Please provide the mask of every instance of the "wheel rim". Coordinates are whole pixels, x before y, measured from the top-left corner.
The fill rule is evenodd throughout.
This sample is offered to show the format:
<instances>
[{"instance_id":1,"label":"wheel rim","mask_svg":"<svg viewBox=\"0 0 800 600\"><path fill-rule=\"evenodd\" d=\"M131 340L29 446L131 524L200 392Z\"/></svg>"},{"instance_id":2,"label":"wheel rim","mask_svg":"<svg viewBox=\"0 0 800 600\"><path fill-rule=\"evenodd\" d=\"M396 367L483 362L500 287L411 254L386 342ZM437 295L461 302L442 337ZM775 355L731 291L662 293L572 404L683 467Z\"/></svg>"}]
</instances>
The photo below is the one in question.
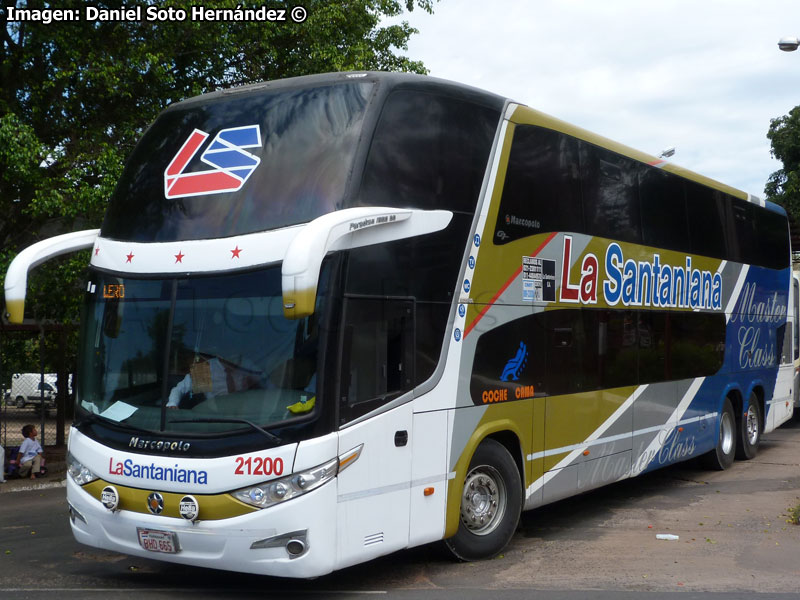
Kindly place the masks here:
<instances>
[{"instance_id":1,"label":"wheel rim","mask_svg":"<svg viewBox=\"0 0 800 600\"><path fill-rule=\"evenodd\" d=\"M752 446L757 443L759 435L759 425L757 412L752 404L751 404L748 409L746 417L746 435L748 443Z\"/></svg>"},{"instance_id":2,"label":"wheel rim","mask_svg":"<svg viewBox=\"0 0 800 600\"><path fill-rule=\"evenodd\" d=\"M470 532L477 535L488 535L497 528L506 510L507 496L504 480L496 469L487 465L483 465L474 468L468 473L464 487L461 504L461 521Z\"/></svg>"},{"instance_id":3,"label":"wheel rim","mask_svg":"<svg viewBox=\"0 0 800 600\"><path fill-rule=\"evenodd\" d=\"M724 412L720 424L720 443L722 451L726 455L732 451L734 442L734 429L731 417L728 412Z\"/></svg>"}]
</instances>

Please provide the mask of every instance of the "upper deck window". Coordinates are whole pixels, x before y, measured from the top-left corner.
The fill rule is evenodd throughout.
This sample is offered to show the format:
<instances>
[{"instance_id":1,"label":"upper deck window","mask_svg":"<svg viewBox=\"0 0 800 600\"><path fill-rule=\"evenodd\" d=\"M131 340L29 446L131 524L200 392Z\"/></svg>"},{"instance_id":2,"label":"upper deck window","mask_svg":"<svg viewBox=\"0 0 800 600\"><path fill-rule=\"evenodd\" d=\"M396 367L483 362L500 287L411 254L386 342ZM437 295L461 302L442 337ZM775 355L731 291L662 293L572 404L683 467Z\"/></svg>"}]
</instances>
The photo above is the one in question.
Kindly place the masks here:
<instances>
[{"instance_id":1,"label":"upper deck window","mask_svg":"<svg viewBox=\"0 0 800 600\"><path fill-rule=\"evenodd\" d=\"M306 222L341 207L372 83L349 83L310 88L268 90L188 103L164 112L144 135L127 164L112 197L100 234L107 238L146 242L217 238L268 230ZM214 177L234 183L222 186ZM191 153L193 140L197 148Z\"/></svg>"},{"instance_id":2,"label":"upper deck window","mask_svg":"<svg viewBox=\"0 0 800 600\"><path fill-rule=\"evenodd\" d=\"M386 101L374 134L365 167L360 193L354 204L358 206L390 206L426 209L443 209L474 214L500 115L498 111L485 106L443 95L409 90L399 90L391 93Z\"/></svg>"}]
</instances>

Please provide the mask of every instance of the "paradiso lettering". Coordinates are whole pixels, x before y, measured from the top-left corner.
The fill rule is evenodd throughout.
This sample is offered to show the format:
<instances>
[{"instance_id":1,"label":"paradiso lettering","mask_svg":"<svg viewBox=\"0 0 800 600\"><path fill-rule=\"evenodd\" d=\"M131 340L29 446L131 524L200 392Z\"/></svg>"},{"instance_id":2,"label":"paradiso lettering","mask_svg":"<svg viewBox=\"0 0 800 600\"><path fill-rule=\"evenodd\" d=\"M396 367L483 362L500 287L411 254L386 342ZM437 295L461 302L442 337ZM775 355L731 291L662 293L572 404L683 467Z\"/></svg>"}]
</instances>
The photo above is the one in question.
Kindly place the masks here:
<instances>
[{"instance_id":1,"label":"paradiso lettering","mask_svg":"<svg viewBox=\"0 0 800 600\"><path fill-rule=\"evenodd\" d=\"M606 277L602 284L602 292L608 306L615 306L621 302L625 306L647 306L677 308L722 310L722 278L720 273L693 268L691 257L686 256L685 265L679 266L662 263L660 255L656 253L650 262L625 259L623 251L619 244L612 242L607 247L604 261ZM565 235L563 239L562 271L560 293L560 301L567 303L596 304L598 300L599 280L599 262L596 255L588 252L582 259L579 284L571 283L572 247L572 236Z\"/></svg>"}]
</instances>

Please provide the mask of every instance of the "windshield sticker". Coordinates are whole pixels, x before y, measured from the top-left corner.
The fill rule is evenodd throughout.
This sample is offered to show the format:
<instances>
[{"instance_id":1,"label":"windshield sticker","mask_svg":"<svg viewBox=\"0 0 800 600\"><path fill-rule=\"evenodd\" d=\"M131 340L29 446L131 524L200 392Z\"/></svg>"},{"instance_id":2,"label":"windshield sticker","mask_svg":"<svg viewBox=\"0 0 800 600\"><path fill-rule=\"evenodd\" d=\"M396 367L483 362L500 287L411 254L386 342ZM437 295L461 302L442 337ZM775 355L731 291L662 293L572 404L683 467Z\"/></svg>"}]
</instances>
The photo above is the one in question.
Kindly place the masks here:
<instances>
[{"instance_id":1,"label":"windshield sticker","mask_svg":"<svg viewBox=\"0 0 800 600\"><path fill-rule=\"evenodd\" d=\"M136 407L121 401L117 401L99 415L100 416L113 421L120 422L128 418L136 412L139 409Z\"/></svg>"},{"instance_id":2,"label":"windshield sticker","mask_svg":"<svg viewBox=\"0 0 800 600\"><path fill-rule=\"evenodd\" d=\"M260 148L262 143L258 124L220 130L202 154L200 160L214 169L194 172L186 172L188 166L210 134L198 129L193 131L176 154L164 172L165 194L166 198L177 198L239 191L261 162L260 158L243 149L248 148Z\"/></svg>"}]
</instances>

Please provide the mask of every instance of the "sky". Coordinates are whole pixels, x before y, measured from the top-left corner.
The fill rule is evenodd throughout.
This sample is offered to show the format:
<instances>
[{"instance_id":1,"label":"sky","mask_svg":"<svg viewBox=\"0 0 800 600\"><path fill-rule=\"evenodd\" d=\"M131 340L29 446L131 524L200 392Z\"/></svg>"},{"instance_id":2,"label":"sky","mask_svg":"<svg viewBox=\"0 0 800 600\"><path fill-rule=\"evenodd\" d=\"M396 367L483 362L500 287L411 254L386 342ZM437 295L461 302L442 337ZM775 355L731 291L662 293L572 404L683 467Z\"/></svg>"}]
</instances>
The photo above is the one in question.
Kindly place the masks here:
<instances>
[{"instance_id":1,"label":"sky","mask_svg":"<svg viewBox=\"0 0 800 600\"><path fill-rule=\"evenodd\" d=\"M791 53L779 51L777 43L782 36L800 36L800 0L568 0L439 0L431 16L418 8L400 17L420 31L411 38L406 56L423 62L433 76L468 84L501 95L614 140L657 156L669 146L676 149L672 162L762 198L768 176L782 165L770 156L770 145L766 135L771 121L800 104L800 50Z\"/></svg>"}]
</instances>

